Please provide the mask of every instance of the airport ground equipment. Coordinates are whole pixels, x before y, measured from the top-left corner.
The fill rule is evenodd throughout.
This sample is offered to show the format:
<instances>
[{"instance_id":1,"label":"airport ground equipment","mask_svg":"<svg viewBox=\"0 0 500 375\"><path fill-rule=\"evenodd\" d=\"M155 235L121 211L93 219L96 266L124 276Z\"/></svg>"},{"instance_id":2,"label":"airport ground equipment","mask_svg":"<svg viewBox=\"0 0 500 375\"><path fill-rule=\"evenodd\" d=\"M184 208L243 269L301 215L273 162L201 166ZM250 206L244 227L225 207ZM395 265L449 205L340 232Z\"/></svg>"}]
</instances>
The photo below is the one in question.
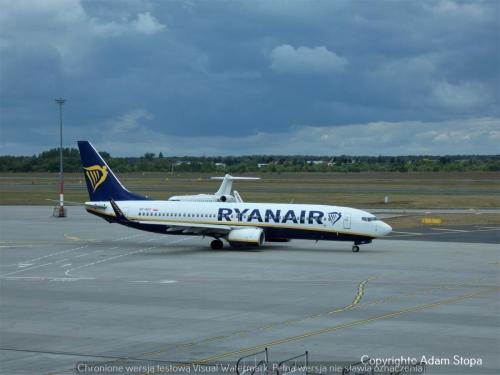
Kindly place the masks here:
<instances>
[{"instance_id":1,"label":"airport ground equipment","mask_svg":"<svg viewBox=\"0 0 500 375\"><path fill-rule=\"evenodd\" d=\"M266 347L264 350L244 356L238 359L236 366L236 371L237 375L245 375L268 374L268 350Z\"/></svg>"}]
</instances>

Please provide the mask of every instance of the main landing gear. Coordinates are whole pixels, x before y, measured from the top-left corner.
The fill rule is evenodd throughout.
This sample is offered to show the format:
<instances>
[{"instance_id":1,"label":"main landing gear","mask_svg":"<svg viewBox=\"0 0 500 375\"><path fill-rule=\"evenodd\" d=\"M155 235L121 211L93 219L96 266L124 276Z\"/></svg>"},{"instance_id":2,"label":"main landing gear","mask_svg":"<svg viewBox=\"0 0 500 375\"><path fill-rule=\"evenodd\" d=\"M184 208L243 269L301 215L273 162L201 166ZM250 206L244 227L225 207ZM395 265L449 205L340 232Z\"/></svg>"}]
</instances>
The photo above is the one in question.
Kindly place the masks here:
<instances>
[{"instance_id":1,"label":"main landing gear","mask_svg":"<svg viewBox=\"0 0 500 375\"><path fill-rule=\"evenodd\" d=\"M214 239L210 244L211 248L215 250L218 250L223 248L223 242L219 239Z\"/></svg>"},{"instance_id":2,"label":"main landing gear","mask_svg":"<svg viewBox=\"0 0 500 375\"><path fill-rule=\"evenodd\" d=\"M352 252L356 253L359 252L360 249L358 245L354 244L352 247Z\"/></svg>"}]
</instances>

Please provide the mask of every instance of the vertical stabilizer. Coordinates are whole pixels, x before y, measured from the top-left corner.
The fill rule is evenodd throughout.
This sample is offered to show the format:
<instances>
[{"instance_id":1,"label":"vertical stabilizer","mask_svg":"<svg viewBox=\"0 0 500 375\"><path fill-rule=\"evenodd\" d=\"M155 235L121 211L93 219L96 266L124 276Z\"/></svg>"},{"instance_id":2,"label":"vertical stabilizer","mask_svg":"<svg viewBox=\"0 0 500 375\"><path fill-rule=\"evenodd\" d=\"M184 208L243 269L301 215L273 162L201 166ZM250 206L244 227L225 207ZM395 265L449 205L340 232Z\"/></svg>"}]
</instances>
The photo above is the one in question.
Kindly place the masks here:
<instances>
[{"instance_id":1,"label":"vertical stabilizer","mask_svg":"<svg viewBox=\"0 0 500 375\"><path fill-rule=\"evenodd\" d=\"M90 142L86 141L78 141L80 156L83 167L88 193L91 201L106 201L145 200L149 198L128 191L121 183Z\"/></svg>"}]
</instances>

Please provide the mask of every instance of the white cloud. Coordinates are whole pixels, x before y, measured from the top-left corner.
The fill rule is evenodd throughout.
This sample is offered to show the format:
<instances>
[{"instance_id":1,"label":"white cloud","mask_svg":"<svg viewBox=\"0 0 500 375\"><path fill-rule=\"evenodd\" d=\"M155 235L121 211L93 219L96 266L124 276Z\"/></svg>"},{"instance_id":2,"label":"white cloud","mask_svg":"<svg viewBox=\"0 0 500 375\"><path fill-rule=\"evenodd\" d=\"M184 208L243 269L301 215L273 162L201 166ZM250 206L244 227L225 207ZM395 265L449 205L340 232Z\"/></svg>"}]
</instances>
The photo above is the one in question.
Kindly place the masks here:
<instances>
[{"instance_id":1,"label":"white cloud","mask_svg":"<svg viewBox=\"0 0 500 375\"><path fill-rule=\"evenodd\" d=\"M177 136L153 129L155 119L151 113L143 109L136 109L109 120L98 126L76 127L66 126L65 131L65 145L75 147L78 139L89 139L101 150L109 151L113 156L137 156L150 152L176 156L266 154L351 155L411 155L426 154L433 155L456 154L500 154L500 117L475 118L433 122L410 121L392 122L374 122L333 126L295 126L282 133L260 132L246 136ZM0 145L3 154L28 155L51 148L53 144L33 146L27 143L17 143L4 140Z\"/></svg>"},{"instance_id":2,"label":"white cloud","mask_svg":"<svg viewBox=\"0 0 500 375\"><path fill-rule=\"evenodd\" d=\"M493 98L492 95L486 87L480 83L471 81L452 84L445 81L441 81L436 83L435 82L432 92L432 99L436 101L437 104L447 109L460 112L478 108L490 104Z\"/></svg>"},{"instance_id":3,"label":"white cloud","mask_svg":"<svg viewBox=\"0 0 500 375\"><path fill-rule=\"evenodd\" d=\"M130 132L134 132L144 128L142 121L145 120L152 120L153 118L152 114L147 111L143 109L137 109L127 113L115 120L110 121L109 127L112 133L115 133L115 135L126 134L130 134Z\"/></svg>"},{"instance_id":4,"label":"white cloud","mask_svg":"<svg viewBox=\"0 0 500 375\"><path fill-rule=\"evenodd\" d=\"M420 80L428 80L436 72L438 56L434 54L425 54L427 55L422 55L407 57L385 61L370 74L375 78L393 82L402 83L402 82L415 83L411 80L408 80L408 77L419 77Z\"/></svg>"},{"instance_id":5,"label":"white cloud","mask_svg":"<svg viewBox=\"0 0 500 375\"><path fill-rule=\"evenodd\" d=\"M280 73L306 73L321 74L337 72L345 68L348 62L344 57L339 56L335 53L322 46L312 48L306 47L302 47L295 48L292 46L286 44L275 47L270 54L271 63L270 68Z\"/></svg>"},{"instance_id":6,"label":"white cloud","mask_svg":"<svg viewBox=\"0 0 500 375\"><path fill-rule=\"evenodd\" d=\"M151 35L159 32L166 28L166 25L161 23L154 17L148 12L144 13L139 13L136 21L135 19L132 23L136 30L141 33Z\"/></svg>"},{"instance_id":7,"label":"white cloud","mask_svg":"<svg viewBox=\"0 0 500 375\"><path fill-rule=\"evenodd\" d=\"M458 3L454 1L448 0L443 0L428 7L433 13L440 16L451 17L463 17L469 19L481 19L486 15L486 11L480 2Z\"/></svg>"},{"instance_id":8,"label":"white cloud","mask_svg":"<svg viewBox=\"0 0 500 375\"><path fill-rule=\"evenodd\" d=\"M211 136L191 137L174 136L156 131L137 124L141 119L151 119L151 115L146 111L136 110L123 116L120 123L122 132L111 135L100 132L93 132L97 138L95 142L101 149L110 151L112 155L140 155L146 152L162 152L166 155L221 155L266 154L359 155L458 154L500 154L499 140L500 136L500 118L481 118L434 122L407 121L399 122L376 122L338 126L296 126L283 133L273 133L261 132L247 136Z\"/></svg>"},{"instance_id":9,"label":"white cloud","mask_svg":"<svg viewBox=\"0 0 500 375\"><path fill-rule=\"evenodd\" d=\"M130 35L151 35L162 31L167 27L148 12L134 14L128 17L122 17L114 19L94 16L88 13L82 5L80 0L51 0L37 1L18 0L14 1L1 1L0 24L0 32L4 53L8 53L8 46L26 48L53 48L59 53L64 67L68 72L74 72L78 70L96 42L101 38L120 37Z\"/></svg>"}]
</instances>

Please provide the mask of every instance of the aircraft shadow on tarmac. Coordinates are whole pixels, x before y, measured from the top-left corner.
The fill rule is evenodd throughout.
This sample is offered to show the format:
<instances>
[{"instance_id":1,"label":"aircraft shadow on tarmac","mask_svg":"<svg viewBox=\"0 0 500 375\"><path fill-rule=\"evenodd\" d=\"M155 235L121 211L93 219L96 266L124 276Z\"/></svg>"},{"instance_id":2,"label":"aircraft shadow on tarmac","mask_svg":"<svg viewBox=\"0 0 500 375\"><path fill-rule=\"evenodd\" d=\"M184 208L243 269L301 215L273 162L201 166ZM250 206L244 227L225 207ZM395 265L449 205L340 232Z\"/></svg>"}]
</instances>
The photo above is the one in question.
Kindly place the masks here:
<instances>
[{"instance_id":1,"label":"aircraft shadow on tarmac","mask_svg":"<svg viewBox=\"0 0 500 375\"><path fill-rule=\"evenodd\" d=\"M296 247L292 246L288 247L284 246L275 247L270 245L269 248L266 248L266 251L281 251L292 252L323 253L352 253L350 246L340 247L333 247L329 248L319 247L315 248L314 244L310 247ZM386 251L381 249L373 250L369 248L363 248L362 246L360 252L352 255L359 256L365 253L377 254L386 253ZM264 246L260 248L264 251Z\"/></svg>"},{"instance_id":2,"label":"aircraft shadow on tarmac","mask_svg":"<svg viewBox=\"0 0 500 375\"><path fill-rule=\"evenodd\" d=\"M226 245L224 248L215 250L203 245L181 244L176 244L175 248L168 245L155 244L158 248L136 255L149 256L187 255L198 254L208 254L212 253L216 254L225 253L252 253L275 252L290 252L297 253L301 252L316 253L352 253L350 247L340 248L314 248L314 244L310 247L300 247L285 245L265 245L258 247L231 247ZM384 250L378 249L374 252L368 248L364 252L376 254L385 253L387 252Z\"/></svg>"}]
</instances>

